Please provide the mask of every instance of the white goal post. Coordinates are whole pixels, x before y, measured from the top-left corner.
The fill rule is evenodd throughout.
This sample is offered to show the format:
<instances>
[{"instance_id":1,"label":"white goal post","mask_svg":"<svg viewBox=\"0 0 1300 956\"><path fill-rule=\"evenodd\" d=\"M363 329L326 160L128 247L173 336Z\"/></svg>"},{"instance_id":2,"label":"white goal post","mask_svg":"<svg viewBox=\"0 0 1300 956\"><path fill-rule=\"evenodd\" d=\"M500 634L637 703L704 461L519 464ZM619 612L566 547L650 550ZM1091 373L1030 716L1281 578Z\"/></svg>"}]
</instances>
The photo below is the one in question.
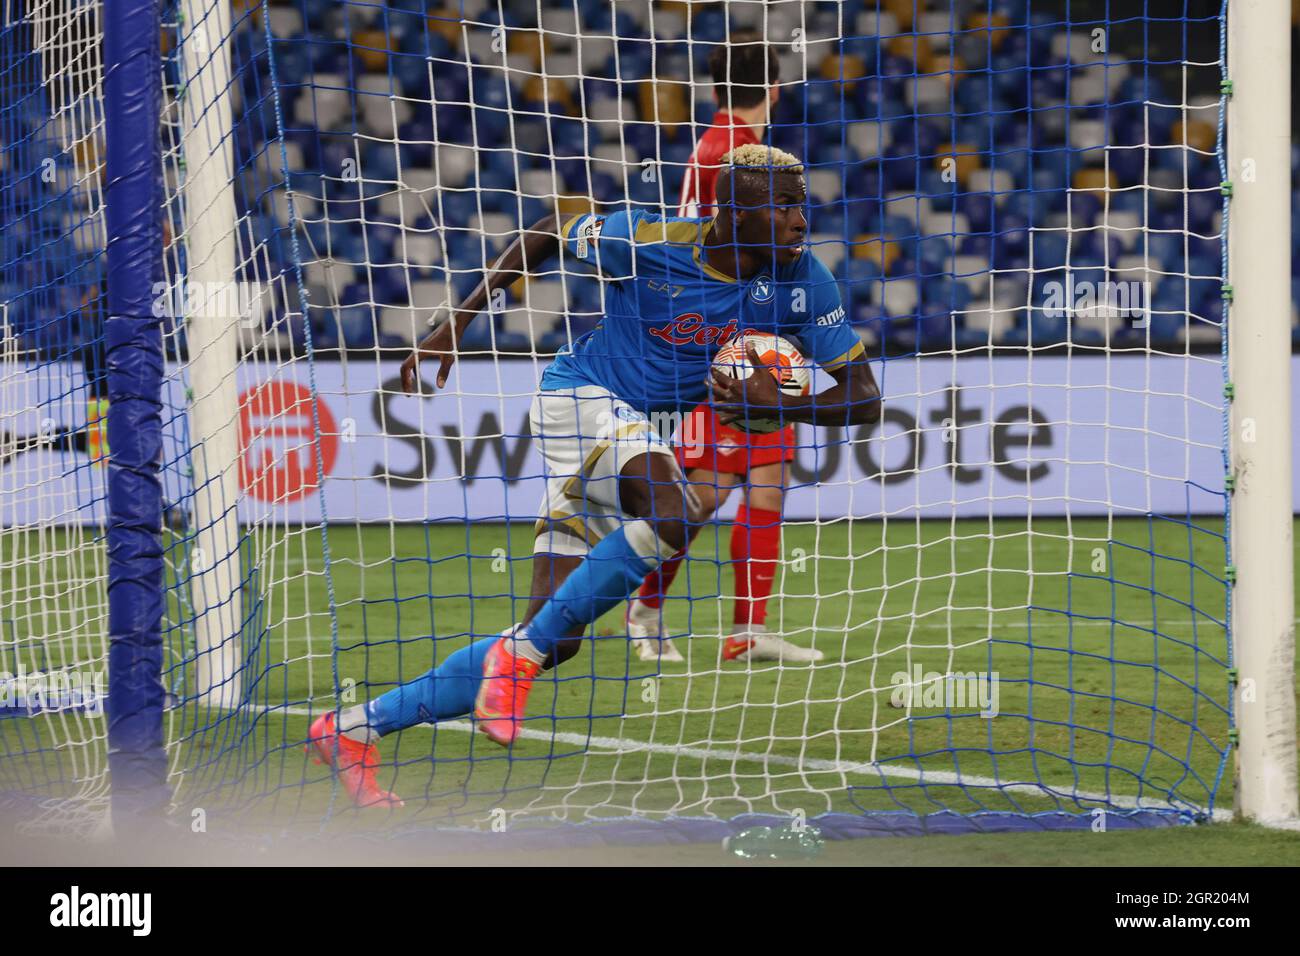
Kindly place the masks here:
<instances>
[{"instance_id":1,"label":"white goal post","mask_svg":"<svg viewBox=\"0 0 1300 956\"><path fill-rule=\"evenodd\" d=\"M192 556L191 599L195 615L196 675L198 700L209 707L230 708L240 702L239 643L242 615L241 579L238 514L240 421L236 378L232 373L239 363L240 316L227 311L236 285L237 234L233 163L229 0L183 0L181 29L184 91L180 98L179 158L184 160L185 231L179 236L189 257L185 285L200 292L204 306L187 317L189 417L193 464L195 541Z\"/></svg>"},{"instance_id":2,"label":"white goal post","mask_svg":"<svg viewBox=\"0 0 1300 956\"><path fill-rule=\"evenodd\" d=\"M1291 30L1289 6L1265 0L1236 0L1228 5L1227 72L1232 85L1227 100L1228 202L1229 394L1231 401L1231 532L1234 587L1230 590L1237 680L1235 702L1238 739L1236 810L1245 818L1263 823L1297 820L1295 633L1291 391Z\"/></svg>"}]
</instances>

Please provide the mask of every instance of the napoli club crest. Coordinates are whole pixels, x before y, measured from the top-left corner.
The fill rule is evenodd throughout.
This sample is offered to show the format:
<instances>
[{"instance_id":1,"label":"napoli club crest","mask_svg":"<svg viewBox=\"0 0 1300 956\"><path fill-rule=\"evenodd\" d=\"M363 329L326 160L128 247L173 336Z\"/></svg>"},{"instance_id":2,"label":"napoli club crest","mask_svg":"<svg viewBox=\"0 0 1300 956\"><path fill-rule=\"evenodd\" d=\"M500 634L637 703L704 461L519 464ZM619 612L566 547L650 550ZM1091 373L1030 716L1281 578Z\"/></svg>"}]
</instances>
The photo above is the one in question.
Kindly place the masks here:
<instances>
[{"instance_id":1,"label":"napoli club crest","mask_svg":"<svg viewBox=\"0 0 1300 956\"><path fill-rule=\"evenodd\" d=\"M760 304L771 301L774 295L774 285L772 280L769 276L763 275L756 278L752 283L750 289L750 296L753 301Z\"/></svg>"}]
</instances>

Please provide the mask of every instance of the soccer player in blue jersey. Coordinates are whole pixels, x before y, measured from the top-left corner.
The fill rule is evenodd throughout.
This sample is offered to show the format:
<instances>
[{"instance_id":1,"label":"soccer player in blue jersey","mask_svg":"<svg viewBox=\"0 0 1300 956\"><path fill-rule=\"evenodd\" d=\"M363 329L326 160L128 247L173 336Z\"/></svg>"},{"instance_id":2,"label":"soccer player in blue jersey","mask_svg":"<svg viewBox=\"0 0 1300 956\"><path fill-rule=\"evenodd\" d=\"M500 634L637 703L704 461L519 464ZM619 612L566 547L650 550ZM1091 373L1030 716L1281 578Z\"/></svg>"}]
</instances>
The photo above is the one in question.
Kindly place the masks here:
<instances>
[{"instance_id":1,"label":"soccer player in blue jersey","mask_svg":"<svg viewBox=\"0 0 1300 956\"><path fill-rule=\"evenodd\" d=\"M529 418L544 461L547 483L535 540L532 600L522 624L456 652L435 669L366 703L316 719L309 734L318 759L335 766L348 790L360 805L396 805L399 800L376 785L377 738L415 724L474 714L480 731L507 747L518 737L533 679L575 654L586 626L629 597L647 574L687 543L693 511L691 494L671 446L653 425L651 415L682 412L709 398L726 421L751 416L832 426L875 422L881 414L880 393L857 336L846 324L837 285L828 269L804 246L806 189L799 160L784 151L752 143L729 152L717 184L718 213L710 219L664 217L639 210L544 218L505 252L481 285L403 362L403 390L417 391L419 362L437 359L436 388L445 386L463 332L496 290L539 268L562 248L568 257L594 267L609 280L603 320L561 352L544 373ZM771 374L734 379L711 370L713 355L728 341L751 330L796 338L804 354L827 370L836 383L817 395L783 396Z\"/></svg>"}]
</instances>

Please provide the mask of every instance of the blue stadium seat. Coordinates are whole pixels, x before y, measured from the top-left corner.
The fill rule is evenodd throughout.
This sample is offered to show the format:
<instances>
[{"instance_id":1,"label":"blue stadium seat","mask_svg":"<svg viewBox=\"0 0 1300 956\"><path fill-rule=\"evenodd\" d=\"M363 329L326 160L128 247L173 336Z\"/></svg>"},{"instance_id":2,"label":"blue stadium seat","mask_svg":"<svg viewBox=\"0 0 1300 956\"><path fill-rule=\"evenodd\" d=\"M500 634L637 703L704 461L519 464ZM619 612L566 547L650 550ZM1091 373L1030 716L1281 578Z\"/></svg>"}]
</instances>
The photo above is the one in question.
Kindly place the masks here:
<instances>
[{"instance_id":1,"label":"blue stadium seat","mask_svg":"<svg viewBox=\"0 0 1300 956\"><path fill-rule=\"evenodd\" d=\"M1145 169L1148 151L1142 148L1124 148L1107 150L1107 161L1109 168L1115 175L1121 185L1133 185L1140 184L1144 181Z\"/></svg>"},{"instance_id":2,"label":"blue stadium seat","mask_svg":"<svg viewBox=\"0 0 1300 956\"><path fill-rule=\"evenodd\" d=\"M367 304L358 303L340 307L334 314L337 318L337 332L334 337L344 349L368 349L374 345L374 309Z\"/></svg>"},{"instance_id":3,"label":"blue stadium seat","mask_svg":"<svg viewBox=\"0 0 1300 956\"><path fill-rule=\"evenodd\" d=\"M846 37L837 52L864 60L868 77L849 85L845 101L836 83L820 80L819 62L809 61L810 80L781 98L770 141L794 150L817 169L842 173L841 182L817 180L808 209L812 229L822 237L881 233L904 240L888 271L893 279L925 278L916 341L923 347L940 331L923 326L930 310L970 291L944 273L953 252L980 257L997 270L1048 270L1066 263L1066 239L1060 214L1068 211L1071 277L1086 276L1124 256L1143 256L1151 270L1172 274L1157 284L1161 304L1202 314L1220 310L1219 240L1212 235L1222 207L1214 158L1176 149L1125 148L1172 141L1173 124L1188 116L1151 70L1125 79L1103 109L1066 104L1067 80L1087 80L1099 67L1069 66L1052 52L1062 29L1059 16L1039 13L1032 31L1011 30L996 49L971 61L974 73L956 78L953 115L914 116L905 91L918 70L912 57L888 55L876 36ZM274 274L290 261L287 234L270 219L265 194L276 185L278 162L264 154L264 143L274 149L278 122L267 71L274 58L288 143L308 172L293 173L292 184L301 195L328 199L323 209L304 202L308 217L326 214L335 226L307 223L310 244L343 260L371 263L375 294L394 299L405 279L382 263L399 258L396 223L376 220L376 195L403 170L433 168L433 143L514 140L515 149L479 153L479 172L459 191L445 188L437 198L441 217L463 228L481 211L533 223L549 208L546 199L516 200L520 172L557 169L565 188L610 203L625 198L622 178L592 171L586 158L598 136L621 135L634 154L682 164L692 146L689 132L673 137L647 122L585 124L580 118L538 113L515 96L512 130L507 81L496 67L474 65L473 106L465 54L427 26L425 0L404 0L342 12L333 0L295 0L306 38L267 40L250 18L235 38L236 56L258 62L240 73L242 108L233 139L241 174L239 205ZM362 142L361 184L338 182L341 164L356 155L355 112L347 98L335 129L314 129L299 102L330 87L358 88L361 63L346 32L359 26L388 30L397 42L387 61L395 91L412 100L436 99L436 126L426 107L398 129L403 146ZM1098 118L1107 123L1106 165L1122 187L1143 185L1148 159L1155 163L1154 189L1119 189L1106 197L1110 212L1128 214L1122 227L1148 226L1137 247L1123 248L1119 231L1089 231L1104 221L1099 197L1069 190L1077 171L1101 163L1100 147L1067 147L1070 130ZM62 231L70 198L42 209L49 196L31 178L3 173L10 248L26 248ZM578 19L587 30L619 33L620 76L649 75L651 51L637 18L604 0L577 0ZM944 181L932 160L940 143L965 140L986 151L986 169L1011 175L1012 191L990 194ZM698 71L728 28L726 10L711 6L692 15L692 50L659 49L658 73ZM446 229L454 286L476 283L483 250L463 229ZM967 217L959 236L932 235L936 223L895 214L909 203L885 201L894 192L926 197L925 209ZM845 294L863 310L879 271L872 261L847 258L835 271L858 286ZM653 184L631 176L632 200L652 204L675 199L680 168ZM50 104L33 96L7 116L11 138L46 121ZM877 8L872 0L817 5L818 16L830 12L852 31L857 13ZM881 119L883 158L878 164L859 128L842 122L858 118ZM586 99L619 92L610 67L583 81ZM1021 22L1027 14L1022 0L993 0L987 7ZM1300 193L1294 193L1293 269L1300 278ZM1036 319L1019 329L1026 339L1053 335L1052 322ZM507 7L507 22L535 23L537 8ZM588 280L582 306L599 308L599 285ZM694 103L698 123L712 119L712 103ZM544 0L543 9L574 9L569 0ZM34 263L22 275L49 281ZM488 3L480 13L493 21L498 5ZM34 143L26 166L40 160ZM1034 110L1023 111L1032 87ZM244 271L268 271L260 261ZM1300 172L1300 146L1291 159Z\"/></svg>"},{"instance_id":4,"label":"blue stadium seat","mask_svg":"<svg viewBox=\"0 0 1300 956\"><path fill-rule=\"evenodd\" d=\"M1057 231L1033 233L1032 242L1032 260L1036 270L1042 270L1066 264L1068 250L1068 240L1062 232Z\"/></svg>"},{"instance_id":5,"label":"blue stadium seat","mask_svg":"<svg viewBox=\"0 0 1300 956\"><path fill-rule=\"evenodd\" d=\"M293 42L278 42L272 45L270 54L274 61L277 81L281 84L295 85L308 82L311 69L311 56L308 44ZM248 71L245 80L261 79L260 74L254 71ZM270 89L269 82L262 80L262 89Z\"/></svg>"},{"instance_id":6,"label":"blue stadium seat","mask_svg":"<svg viewBox=\"0 0 1300 956\"><path fill-rule=\"evenodd\" d=\"M1151 232L1146 235L1146 254L1153 264L1158 264L1163 271L1180 273L1185 271L1185 239L1184 235L1161 232Z\"/></svg>"},{"instance_id":7,"label":"blue stadium seat","mask_svg":"<svg viewBox=\"0 0 1300 956\"><path fill-rule=\"evenodd\" d=\"M949 275L942 275L925 280L921 299L932 306L939 305L949 311L962 311L970 304L971 296L970 289L964 284L955 280Z\"/></svg>"},{"instance_id":8,"label":"blue stadium seat","mask_svg":"<svg viewBox=\"0 0 1300 956\"><path fill-rule=\"evenodd\" d=\"M1220 260L1200 257L1189 260L1188 277L1188 297L1195 311L1199 313L1205 309L1208 303L1216 303L1221 300L1223 280L1219 274L1221 270Z\"/></svg>"},{"instance_id":9,"label":"blue stadium seat","mask_svg":"<svg viewBox=\"0 0 1300 956\"><path fill-rule=\"evenodd\" d=\"M974 232L981 233L989 232L992 228L995 205L994 197L988 193L968 193L959 194L956 205L959 211L967 216L971 228Z\"/></svg>"},{"instance_id":10,"label":"blue stadium seat","mask_svg":"<svg viewBox=\"0 0 1300 956\"><path fill-rule=\"evenodd\" d=\"M1222 239L1207 235L1188 235L1186 239L1189 255L1196 259L1213 261L1218 271L1222 256Z\"/></svg>"},{"instance_id":11,"label":"blue stadium seat","mask_svg":"<svg viewBox=\"0 0 1300 956\"><path fill-rule=\"evenodd\" d=\"M1173 342L1179 339L1187 325L1186 315L1181 313L1172 314L1168 312L1154 312L1149 319L1149 329L1150 337L1153 342Z\"/></svg>"},{"instance_id":12,"label":"blue stadium seat","mask_svg":"<svg viewBox=\"0 0 1300 956\"><path fill-rule=\"evenodd\" d=\"M941 211L948 211L952 210L960 193L956 181L945 181L942 171L931 168L922 171L920 175L919 188L920 195L927 197L932 208Z\"/></svg>"},{"instance_id":13,"label":"blue stadium seat","mask_svg":"<svg viewBox=\"0 0 1300 956\"><path fill-rule=\"evenodd\" d=\"M1029 308L1027 325L1017 325L1017 329L1023 337L1020 344L1026 344L1035 347L1051 346L1066 341L1068 333L1068 324L1065 316L1049 316L1040 309Z\"/></svg>"},{"instance_id":14,"label":"blue stadium seat","mask_svg":"<svg viewBox=\"0 0 1300 956\"><path fill-rule=\"evenodd\" d=\"M946 273L951 266L951 261L954 251L954 243L950 237L939 235L931 235L920 238L917 243L917 256L921 269L921 276L931 276Z\"/></svg>"},{"instance_id":15,"label":"blue stadium seat","mask_svg":"<svg viewBox=\"0 0 1300 956\"><path fill-rule=\"evenodd\" d=\"M1201 191L1189 192L1186 201L1186 226L1189 230L1204 235L1213 232L1215 216L1223 210L1223 196L1216 190L1211 192Z\"/></svg>"},{"instance_id":16,"label":"blue stadium seat","mask_svg":"<svg viewBox=\"0 0 1300 956\"><path fill-rule=\"evenodd\" d=\"M466 353L492 350L495 334L494 324L496 320L494 316L484 314L477 317L464 331L459 341L459 348Z\"/></svg>"},{"instance_id":17,"label":"blue stadium seat","mask_svg":"<svg viewBox=\"0 0 1300 956\"><path fill-rule=\"evenodd\" d=\"M691 24L691 36L694 41L708 43L721 43L725 41L727 34L727 14L722 8L706 8L694 15Z\"/></svg>"},{"instance_id":18,"label":"blue stadium seat","mask_svg":"<svg viewBox=\"0 0 1300 956\"><path fill-rule=\"evenodd\" d=\"M311 313L311 330L313 351L330 350L340 347L339 327L336 318L337 312L333 309L313 309Z\"/></svg>"},{"instance_id":19,"label":"blue stadium seat","mask_svg":"<svg viewBox=\"0 0 1300 956\"><path fill-rule=\"evenodd\" d=\"M886 312L878 305L865 301L853 302L848 311L851 325L872 340L879 341L888 336L890 321Z\"/></svg>"},{"instance_id":20,"label":"blue stadium seat","mask_svg":"<svg viewBox=\"0 0 1300 956\"><path fill-rule=\"evenodd\" d=\"M433 60L431 64L433 75L433 83L438 92L437 102L442 103L458 103L465 104L469 103L470 73L471 67L453 58Z\"/></svg>"},{"instance_id":21,"label":"blue stadium seat","mask_svg":"<svg viewBox=\"0 0 1300 956\"><path fill-rule=\"evenodd\" d=\"M809 232L830 235L852 235L863 231L866 227L860 222L854 222L847 205L838 200L827 204L812 203L806 213L809 224ZM856 209L860 216L863 209Z\"/></svg>"},{"instance_id":22,"label":"blue stadium seat","mask_svg":"<svg viewBox=\"0 0 1300 956\"><path fill-rule=\"evenodd\" d=\"M359 172L362 177L368 180L380 180L392 183L399 181L398 168L398 151L392 143L366 142L363 147Z\"/></svg>"},{"instance_id":23,"label":"blue stadium seat","mask_svg":"<svg viewBox=\"0 0 1300 956\"><path fill-rule=\"evenodd\" d=\"M991 237L989 254L990 266L1000 270L1013 269L1028 261L1030 249L1030 234L1027 222L1020 216L1000 216L998 222L998 229Z\"/></svg>"},{"instance_id":24,"label":"blue stadium seat","mask_svg":"<svg viewBox=\"0 0 1300 956\"><path fill-rule=\"evenodd\" d=\"M1134 189L1132 190L1111 191L1108 198L1110 209L1114 211L1131 212L1140 216L1145 216L1145 190Z\"/></svg>"}]
</instances>

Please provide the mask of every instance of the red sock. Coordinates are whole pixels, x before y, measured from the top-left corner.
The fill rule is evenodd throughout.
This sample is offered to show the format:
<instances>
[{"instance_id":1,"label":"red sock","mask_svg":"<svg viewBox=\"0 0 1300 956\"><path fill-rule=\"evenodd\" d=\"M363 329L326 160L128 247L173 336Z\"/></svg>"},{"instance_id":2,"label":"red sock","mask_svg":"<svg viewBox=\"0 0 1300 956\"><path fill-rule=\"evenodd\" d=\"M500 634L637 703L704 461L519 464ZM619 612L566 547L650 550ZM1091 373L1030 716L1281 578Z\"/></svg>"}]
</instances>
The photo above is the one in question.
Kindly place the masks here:
<instances>
[{"instance_id":1,"label":"red sock","mask_svg":"<svg viewBox=\"0 0 1300 956\"><path fill-rule=\"evenodd\" d=\"M733 525L731 541L731 556L735 569L735 602L734 621L738 632L751 625L762 625L765 621L768 599L771 593L780 552L781 516L779 512L749 507L742 503L738 509Z\"/></svg>"},{"instance_id":2,"label":"red sock","mask_svg":"<svg viewBox=\"0 0 1300 956\"><path fill-rule=\"evenodd\" d=\"M652 608L659 608L665 595L670 588L684 560L686 552L684 548L668 559L658 568L647 575L637 594L637 599Z\"/></svg>"}]
</instances>

